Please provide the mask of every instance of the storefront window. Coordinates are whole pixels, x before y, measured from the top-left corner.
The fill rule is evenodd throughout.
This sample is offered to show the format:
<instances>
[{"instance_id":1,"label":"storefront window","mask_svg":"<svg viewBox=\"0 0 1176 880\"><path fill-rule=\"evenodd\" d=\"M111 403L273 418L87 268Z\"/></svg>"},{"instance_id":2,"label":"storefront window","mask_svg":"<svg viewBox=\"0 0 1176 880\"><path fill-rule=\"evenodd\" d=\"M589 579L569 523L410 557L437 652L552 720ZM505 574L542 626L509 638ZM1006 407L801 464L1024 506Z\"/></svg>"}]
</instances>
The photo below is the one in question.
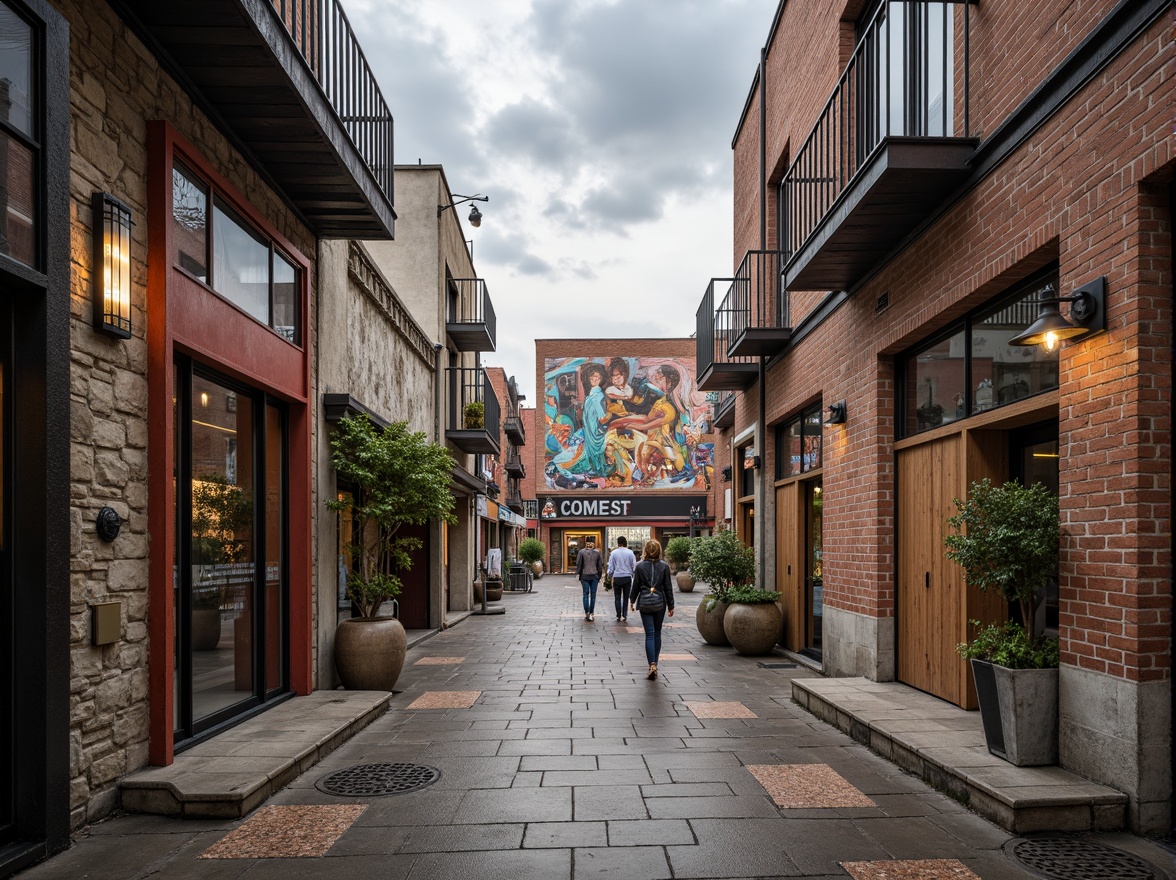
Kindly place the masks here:
<instances>
[{"instance_id":1,"label":"storefront window","mask_svg":"<svg viewBox=\"0 0 1176 880\"><path fill-rule=\"evenodd\" d=\"M34 124L36 113L33 70L33 32L30 25L5 6L0 5L0 84L0 213L0 253L33 267L37 267L37 174L39 145Z\"/></svg>"},{"instance_id":2,"label":"storefront window","mask_svg":"<svg viewBox=\"0 0 1176 880\"><path fill-rule=\"evenodd\" d=\"M208 197L204 184L181 164L177 162L173 167L172 194L172 231L173 259L175 264L202 282L207 283L207 232L208 220L207 211Z\"/></svg>"},{"instance_id":3,"label":"storefront window","mask_svg":"<svg viewBox=\"0 0 1176 880\"><path fill-rule=\"evenodd\" d=\"M214 203L214 218L212 288L260 322L269 323L270 250L267 243L218 198Z\"/></svg>"},{"instance_id":4,"label":"storefront window","mask_svg":"<svg viewBox=\"0 0 1176 880\"><path fill-rule=\"evenodd\" d=\"M900 360L901 436L909 436L1058 387L1058 350L1047 351L1041 346L1022 347L1009 345L1007 341L1024 330L1037 317L1037 292L1048 282L1056 289L1058 281L1056 268L1019 286L1013 291L970 315L928 343L924 343Z\"/></svg>"},{"instance_id":5,"label":"storefront window","mask_svg":"<svg viewBox=\"0 0 1176 880\"><path fill-rule=\"evenodd\" d=\"M821 407L817 405L806 410L780 427L776 429L776 480L818 469L822 466L822 432Z\"/></svg>"}]
</instances>

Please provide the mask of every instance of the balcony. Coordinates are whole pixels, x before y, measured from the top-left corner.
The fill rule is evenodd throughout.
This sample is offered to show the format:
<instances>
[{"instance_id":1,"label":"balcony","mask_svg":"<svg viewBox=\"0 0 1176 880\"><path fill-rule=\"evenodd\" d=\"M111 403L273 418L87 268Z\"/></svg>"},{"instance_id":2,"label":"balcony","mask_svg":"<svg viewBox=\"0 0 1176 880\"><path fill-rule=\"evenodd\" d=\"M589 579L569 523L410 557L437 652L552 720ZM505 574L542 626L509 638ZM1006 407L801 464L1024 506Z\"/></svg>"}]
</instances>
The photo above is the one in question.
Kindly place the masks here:
<instances>
[{"instance_id":1,"label":"balcony","mask_svg":"<svg viewBox=\"0 0 1176 880\"><path fill-rule=\"evenodd\" d=\"M870 23L812 131L793 159L780 188L785 234L785 287L790 290L849 290L903 243L968 177L968 160L979 141L969 134L969 2L894 0L883 4Z\"/></svg>"},{"instance_id":2,"label":"balcony","mask_svg":"<svg viewBox=\"0 0 1176 880\"><path fill-rule=\"evenodd\" d=\"M525 466L520 455L517 451L512 451L507 455L504 466L506 473L511 476L520 479L525 477Z\"/></svg>"},{"instance_id":3,"label":"balcony","mask_svg":"<svg viewBox=\"0 0 1176 880\"><path fill-rule=\"evenodd\" d=\"M525 446L526 441L524 424L520 417L516 414L510 414L504 420L503 429L508 439L517 446Z\"/></svg>"},{"instance_id":4,"label":"balcony","mask_svg":"<svg viewBox=\"0 0 1176 880\"><path fill-rule=\"evenodd\" d=\"M537 520L539 516L538 502L534 499L528 499L523 501L523 515L526 519L533 520Z\"/></svg>"},{"instance_id":5,"label":"balcony","mask_svg":"<svg viewBox=\"0 0 1176 880\"><path fill-rule=\"evenodd\" d=\"M468 454L500 454L500 405L485 370L481 368L468 368L454 367L446 369L448 384L448 408L445 437L458 449Z\"/></svg>"},{"instance_id":6,"label":"balcony","mask_svg":"<svg viewBox=\"0 0 1176 880\"><path fill-rule=\"evenodd\" d=\"M780 254L772 251L748 251L734 278L712 279L696 315L696 352L699 388L706 391L725 390L745 390L758 378L758 358L773 356L783 350L791 339L788 293L781 285ZM716 294L723 289L724 284L726 288L722 301L715 307Z\"/></svg>"},{"instance_id":7,"label":"balcony","mask_svg":"<svg viewBox=\"0 0 1176 880\"><path fill-rule=\"evenodd\" d=\"M316 235L325 238L386 239L393 235L393 118L348 21L337 0L112 0L112 6L199 104L292 203Z\"/></svg>"},{"instance_id":8,"label":"balcony","mask_svg":"<svg viewBox=\"0 0 1176 880\"><path fill-rule=\"evenodd\" d=\"M524 502L521 496L521 491L517 490L509 490L506 499L506 505L518 514L522 515L524 508Z\"/></svg>"},{"instance_id":9,"label":"balcony","mask_svg":"<svg viewBox=\"0 0 1176 880\"><path fill-rule=\"evenodd\" d=\"M729 428L734 426L735 420L735 393L731 391L723 391L718 393L718 399L714 404L714 412L713 425L717 428Z\"/></svg>"},{"instance_id":10,"label":"balcony","mask_svg":"<svg viewBox=\"0 0 1176 880\"><path fill-rule=\"evenodd\" d=\"M446 307L446 332L456 349L463 352L495 351L496 339L496 316L484 279L450 279Z\"/></svg>"}]
</instances>

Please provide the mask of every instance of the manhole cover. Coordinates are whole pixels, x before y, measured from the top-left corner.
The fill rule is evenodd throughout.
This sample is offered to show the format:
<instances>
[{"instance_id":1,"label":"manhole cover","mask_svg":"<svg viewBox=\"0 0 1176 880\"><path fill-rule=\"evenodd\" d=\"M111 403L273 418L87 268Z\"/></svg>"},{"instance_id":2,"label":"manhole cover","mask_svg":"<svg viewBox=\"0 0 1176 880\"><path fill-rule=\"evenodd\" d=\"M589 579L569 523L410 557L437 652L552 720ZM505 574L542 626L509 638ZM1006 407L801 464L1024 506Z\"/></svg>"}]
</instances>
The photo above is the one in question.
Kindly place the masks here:
<instances>
[{"instance_id":1,"label":"manhole cover","mask_svg":"<svg viewBox=\"0 0 1176 880\"><path fill-rule=\"evenodd\" d=\"M1060 880L1072 880L1079 877L1088 880L1163 880L1163 874L1147 861L1125 851L1089 841L1065 837L1054 837L1012 841L1005 847L1012 857L1030 870L1044 877Z\"/></svg>"},{"instance_id":2,"label":"manhole cover","mask_svg":"<svg viewBox=\"0 0 1176 880\"><path fill-rule=\"evenodd\" d=\"M380 763L376 764L357 765L334 773L316 782L316 789L328 794L352 797L379 796L408 793L430 785L440 778L440 771L434 768L406 763Z\"/></svg>"},{"instance_id":3,"label":"manhole cover","mask_svg":"<svg viewBox=\"0 0 1176 880\"><path fill-rule=\"evenodd\" d=\"M770 663L760 662L757 664L760 668L771 669L789 669L796 668L797 664L793 663Z\"/></svg>"}]
</instances>

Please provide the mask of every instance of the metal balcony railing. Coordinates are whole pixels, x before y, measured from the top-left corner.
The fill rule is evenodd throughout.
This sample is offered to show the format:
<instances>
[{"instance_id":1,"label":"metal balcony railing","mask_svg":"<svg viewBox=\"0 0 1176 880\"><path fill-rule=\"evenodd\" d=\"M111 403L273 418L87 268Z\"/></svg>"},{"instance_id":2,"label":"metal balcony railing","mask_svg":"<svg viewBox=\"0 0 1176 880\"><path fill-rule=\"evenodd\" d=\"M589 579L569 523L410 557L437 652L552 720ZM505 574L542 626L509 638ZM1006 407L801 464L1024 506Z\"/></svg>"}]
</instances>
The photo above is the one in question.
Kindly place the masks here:
<instances>
[{"instance_id":1,"label":"metal balcony railing","mask_svg":"<svg viewBox=\"0 0 1176 880\"><path fill-rule=\"evenodd\" d=\"M539 513L537 500L531 499L523 501L523 516L527 519L538 519L538 515Z\"/></svg>"},{"instance_id":2,"label":"metal balcony railing","mask_svg":"<svg viewBox=\"0 0 1176 880\"><path fill-rule=\"evenodd\" d=\"M887 0L871 20L807 140L801 145L783 180L784 256L786 262L802 249L876 150L889 138L969 138L969 3L961 0Z\"/></svg>"},{"instance_id":3,"label":"metal balcony railing","mask_svg":"<svg viewBox=\"0 0 1176 880\"><path fill-rule=\"evenodd\" d=\"M525 466L521 456L517 451L511 450L508 454L505 461L505 469L508 474L520 478L525 477Z\"/></svg>"},{"instance_id":4,"label":"metal balcony railing","mask_svg":"<svg viewBox=\"0 0 1176 880\"><path fill-rule=\"evenodd\" d=\"M463 351L494 351L496 343L496 316L485 281L479 278L451 279L446 308L447 331Z\"/></svg>"},{"instance_id":5,"label":"metal balcony railing","mask_svg":"<svg viewBox=\"0 0 1176 880\"><path fill-rule=\"evenodd\" d=\"M500 405L486 371L482 368L449 367L447 371L449 398L449 408L447 424L447 436L466 452L488 454L498 454L500 450Z\"/></svg>"},{"instance_id":6,"label":"metal balcony railing","mask_svg":"<svg viewBox=\"0 0 1176 880\"><path fill-rule=\"evenodd\" d=\"M393 194L393 118L351 26L338 0L271 0L296 49L305 61L355 147L372 173L380 189L391 202Z\"/></svg>"},{"instance_id":7,"label":"metal balcony railing","mask_svg":"<svg viewBox=\"0 0 1176 880\"><path fill-rule=\"evenodd\" d=\"M525 428L522 420L517 413L513 413L506 416L504 420L503 429L511 442L518 446L525 446Z\"/></svg>"},{"instance_id":8,"label":"metal balcony railing","mask_svg":"<svg viewBox=\"0 0 1176 880\"><path fill-rule=\"evenodd\" d=\"M789 328L789 302L788 293L781 283L781 254L776 251L753 250L746 253L733 280L727 297L720 309L726 308L730 313L730 340L736 346L753 330L771 331ZM764 352L751 351L755 354Z\"/></svg>"}]
</instances>

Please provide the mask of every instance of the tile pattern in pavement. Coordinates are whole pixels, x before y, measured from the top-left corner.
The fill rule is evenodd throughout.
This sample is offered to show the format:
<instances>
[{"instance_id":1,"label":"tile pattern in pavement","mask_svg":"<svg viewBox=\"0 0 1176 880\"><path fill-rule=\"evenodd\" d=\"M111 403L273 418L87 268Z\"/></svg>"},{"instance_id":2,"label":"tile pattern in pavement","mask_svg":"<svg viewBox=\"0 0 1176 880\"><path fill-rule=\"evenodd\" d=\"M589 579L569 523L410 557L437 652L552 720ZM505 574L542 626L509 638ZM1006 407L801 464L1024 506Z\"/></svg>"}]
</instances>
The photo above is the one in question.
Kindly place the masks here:
<instances>
[{"instance_id":1,"label":"tile pattern in pavement","mask_svg":"<svg viewBox=\"0 0 1176 880\"><path fill-rule=\"evenodd\" d=\"M365 805L340 805L294 806L264 806L202 854L202 859L253 859L322 857L366 809Z\"/></svg>"},{"instance_id":2,"label":"tile pattern in pavement","mask_svg":"<svg viewBox=\"0 0 1176 880\"><path fill-rule=\"evenodd\" d=\"M408 709L465 709L473 707L481 695L481 691L427 691L408 705Z\"/></svg>"},{"instance_id":3,"label":"tile pattern in pavement","mask_svg":"<svg viewBox=\"0 0 1176 880\"><path fill-rule=\"evenodd\" d=\"M792 701L792 680L815 676L808 668L768 669L758 659L704 644L692 624L665 630L662 675L647 682L643 636L601 616L593 623L583 620L579 587L568 577L547 575L536 582L533 593L505 593L506 615L469 618L412 648L388 711L268 801L271 807L346 806L364 809L323 856L296 858L299 843L283 834L284 857L200 859L202 853L248 823L126 815L96 824L67 852L21 874L21 880L120 880L149 876L154 880L323 880L495 878L506 880L578 880L610 874L618 878L694 880L765 878L961 878L957 864L983 880L1027 880L1034 875L1008 859L1001 848L1012 836L805 711ZM826 766L873 805L780 808L749 767ZM332 796L314 788L318 779L354 765L397 762L434 766L441 774L434 784L406 794L363 799ZM419 710L421 697L456 692L478 695L463 708ZM707 717L698 706L742 705L743 717ZM688 620L703 592L679 595L680 616ZM460 664L417 662L429 658L466 658ZM690 654L688 663L671 660L673 654Z\"/></svg>"},{"instance_id":4,"label":"tile pattern in pavement","mask_svg":"<svg viewBox=\"0 0 1176 880\"><path fill-rule=\"evenodd\" d=\"M875 807L876 803L853 786L826 764L796 764L792 765L749 765L747 769L771 796L775 804L784 809L800 809L809 808L826 809L842 807Z\"/></svg>"},{"instance_id":5,"label":"tile pattern in pavement","mask_svg":"<svg viewBox=\"0 0 1176 880\"><path fill-rule=\"evenodd\" d=\"M455 665L464 662L465 657L455 657L425 656L415 661L413 665Z\"/></svg>"}]
</instances>

